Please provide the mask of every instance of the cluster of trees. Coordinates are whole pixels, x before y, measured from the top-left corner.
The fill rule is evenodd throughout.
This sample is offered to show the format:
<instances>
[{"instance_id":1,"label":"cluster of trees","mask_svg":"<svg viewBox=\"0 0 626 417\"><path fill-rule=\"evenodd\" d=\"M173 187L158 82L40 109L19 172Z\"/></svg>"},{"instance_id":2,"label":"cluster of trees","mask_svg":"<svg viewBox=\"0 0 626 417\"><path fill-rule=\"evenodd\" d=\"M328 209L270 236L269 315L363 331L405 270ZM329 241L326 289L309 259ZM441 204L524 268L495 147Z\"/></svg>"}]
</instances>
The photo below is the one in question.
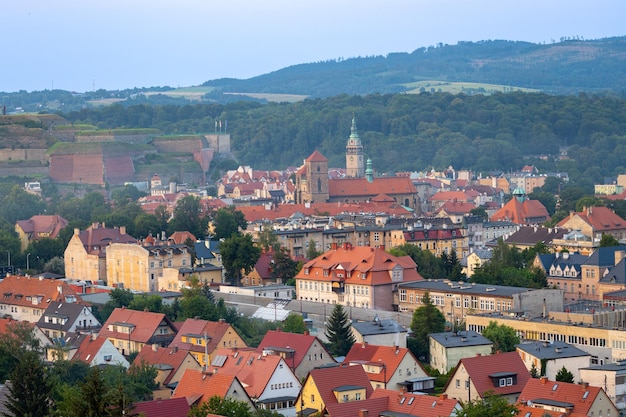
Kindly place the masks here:
<instances>
[{"instance_id":1,"label":"cluster of trees","mask_svg":"<svg viewBox=\"0 0 626 417\"><path fill-rule=\"evenodd\" d=\"M166 133L194 133L200 131L213 131L215 116L228 120L234 153L241 163L264 169L273 169L300 164L303 158L317 148L328 158L331 166L342 166L346 138L349 132L352 115L356 113L360 136L367 153L377 156L373 161L377 172L410 171L453 166L457 169L471 169L476 172L518 169L523 156L543 171L568 171L572 183L591 187L593 183L626 170L619 155L624 153L625 100L617 97L601 97L582 94L578 96L555 96L543 94L515 93L470 96L435 93L434 94L353 96L343 95L294 103L258 105L243 103L227 105L199 105L168 109L144 105L131 107L115 106L71 112L64 115L70 122L91 124L103 128L130 127L157 128ZM531 158L540 155L558 155L561 146L567 146L569 159Z\"/></svg>"}]
</instances>

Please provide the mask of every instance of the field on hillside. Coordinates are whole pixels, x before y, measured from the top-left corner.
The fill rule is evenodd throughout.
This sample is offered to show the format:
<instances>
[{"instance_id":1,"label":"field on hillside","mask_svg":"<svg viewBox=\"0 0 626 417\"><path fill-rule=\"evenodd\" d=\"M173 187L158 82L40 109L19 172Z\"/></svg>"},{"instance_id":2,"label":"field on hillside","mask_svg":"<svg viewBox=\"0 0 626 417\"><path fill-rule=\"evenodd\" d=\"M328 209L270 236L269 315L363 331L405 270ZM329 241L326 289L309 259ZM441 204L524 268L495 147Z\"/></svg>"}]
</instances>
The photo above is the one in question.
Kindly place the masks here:
<instances>
[{"instance_id":1,"label":"field on hillside","mask_svg":"<svg viewBox=\"0 0 626 417\"><path fill-rule=\"evenodd\" d=\"M292 103L301 101L305 100L308 96L307 95L285 94L259 93L247 93L225 92L224 95L235 95L246 96L257 99L265 100L269 102L283 102Z\"/></svg>"},{"instance_id":2,"label":"field on hillside","mask_svg":"<svg viewBox=\"0 0 626 417\"><path fill-rule=\"evenodd\" d=\"M499 92L511 92L515 91L528 92L540 92L540 90L503 85L481 83L463 82L450 82L434 80L427 80L404 84L404 85L411 90L407 92L410 94L418 94L421 92L444 92L454 94L464 93L467 94L491 94Z\"/></svg>"},{"instance_id":3,"label":"field on hillside","mask_svg":"<svg viewBox=\"0 0 626 417\"><path fill-rule=\"evenodd\" d=\"M199 86L195 87L189 87L179 88L172 90L160 92L150 92L142 93L148 96L160 94L171 97L176 98L183 98L187 100L194 101L200 101L204 95L214 90L214 87L206 87Z\"/></svg>"}]
</instances>

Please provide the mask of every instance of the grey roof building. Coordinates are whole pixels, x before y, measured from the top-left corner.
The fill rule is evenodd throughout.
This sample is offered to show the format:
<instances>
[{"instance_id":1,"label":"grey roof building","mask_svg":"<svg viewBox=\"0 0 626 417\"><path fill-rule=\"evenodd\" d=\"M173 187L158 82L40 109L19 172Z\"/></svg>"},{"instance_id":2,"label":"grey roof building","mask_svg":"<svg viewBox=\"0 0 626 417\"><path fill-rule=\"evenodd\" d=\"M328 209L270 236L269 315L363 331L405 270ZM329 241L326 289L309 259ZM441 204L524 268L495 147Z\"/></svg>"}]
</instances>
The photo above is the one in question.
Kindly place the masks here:
<instances>
[{"instance_id":1,"label":"grey roof building","mask_svg":"<svg viewBox=\"0 0 626 417\"><path fill-rule=\"evenodd\" d=\"M434 333L429 335L430 366L438 370L442 373L446 373L455 367L461 359L478 355L490 355L493 345L492 341L474 331L463 331L461 332L454 332Z\"/></svg>"},{"instance_id":2,"label":"grey roof building","mask_svg":"<svg viewBox=\"0 0 626 417\"><path fill-rule=\"evenodd\" d=\"M351 325L353 334L357 343L367 342L369 344L387 346L397 346L406 348L406 344L407 330L396 321L392 319L379 319L377 315L373 321L364 321L360 322L354 321Z\"/></svg>"}]
</instances>

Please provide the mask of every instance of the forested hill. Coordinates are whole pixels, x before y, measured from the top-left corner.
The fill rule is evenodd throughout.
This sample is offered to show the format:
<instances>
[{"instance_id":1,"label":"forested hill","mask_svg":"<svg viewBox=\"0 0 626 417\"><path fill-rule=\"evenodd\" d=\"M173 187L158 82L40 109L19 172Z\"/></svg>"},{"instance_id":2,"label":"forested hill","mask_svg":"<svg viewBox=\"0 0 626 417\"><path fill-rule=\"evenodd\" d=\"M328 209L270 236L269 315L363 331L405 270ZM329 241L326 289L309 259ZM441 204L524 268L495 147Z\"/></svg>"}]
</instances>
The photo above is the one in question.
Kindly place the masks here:
<instances>
[{"instance_id":1,"label":"forested hill","mask_svg":"<svg viewBox=\"0 0 626 417\"><path fill-rule=\"evenodd\" d=\"M207 81L204 85L216 88L210 96L218 98L220 93L231 92L299 94L313 97L326 97L344 93L358 94L406 92L415 88L414 83L425 80L484 83L536 89L553 94L570 94L582 91L591 92L607 91L620 92L626 91L626 36L596 40L566 40L550 44L538 44L500 40L476 42L460 42L456 45L440 45L436 47L420 48L411 53L391 53L386 56L365 57L297 65L245 80L226 79Z\"/></svg>"},{"instance_id":2,"label":"forested hill","mask_svg":"<svg viewBox=\"0 0 626 417\"><path fill-rule=\"evenodd\" d=\"M536 164L543 172L559 170L568 172L572 180L590 187L604 178L626 172L626 100L622 98L581 94L577 96L559 96L537 93L514 92L471 96L442 93L370 95L365 96L343 95L322 99L311 99L296 103L264 104L242 102L225 105L152 106L144 105L126 107L117 105L68 113L64 116L71 122L92 124L102 128L157 128L163 132L177 134L213 131L215 120L228 120L228 131L231 135L231 147L239 163L252 166L256 169L282 169L299 164L314 150L320 150L335 168L345 166L345 147L350 134L351 120L354 114L366 156L372 159L377 173L447 168L450 164L457 169L472 169L477 172L517 170L526 164ZM567 147L567 159L558 158L561 147Z\"/></svg>"}]
</instances>

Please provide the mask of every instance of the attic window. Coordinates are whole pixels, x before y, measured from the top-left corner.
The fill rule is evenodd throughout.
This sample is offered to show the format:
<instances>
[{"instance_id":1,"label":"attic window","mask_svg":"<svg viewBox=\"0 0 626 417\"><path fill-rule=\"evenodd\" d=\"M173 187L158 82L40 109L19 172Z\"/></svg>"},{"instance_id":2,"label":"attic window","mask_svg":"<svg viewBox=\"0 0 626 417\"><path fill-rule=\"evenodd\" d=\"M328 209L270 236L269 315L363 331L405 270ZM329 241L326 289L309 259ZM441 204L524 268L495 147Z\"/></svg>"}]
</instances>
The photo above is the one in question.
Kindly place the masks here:
<instances>
[{"instance_id":1,"label":"attic window","mask_svg":"<svg viewBox=\"0 0 626 417\"><path fill-rule=\"evenodd\" d=\"M400 400L400 404L403 404L405 402L406 398L407 397L402 397Z\"/></svg>"},{"instance_id":2,"label":"attic window","mask_svg":"<svg viewBox=\"0 0 626 417\"><path fill-rule=\"evenodd\" d=\"M582 398L585 399L588 397L589 393L589 391L585 391Z\"/></svg>"},{"instance_id":3,"label":"attic window","mask_svg":"<svg viewBox=\"0 0 626 417\"><path fill-rule=\"evenodd\" d=\"M556 391L558 387L558 384L554 384L554 387L553 385L552 391Z\"/></svg>"},{"instance_id":4,"label":"attic window","mask_svg":"<svg viewBox=\"0 0 626 417\"><path fill-rule=\"evenodd\" d=\"M407 405L411 405L413 402L415 398L414 397L410 397L408 402Z\"/></svg>"}]
</instances>

